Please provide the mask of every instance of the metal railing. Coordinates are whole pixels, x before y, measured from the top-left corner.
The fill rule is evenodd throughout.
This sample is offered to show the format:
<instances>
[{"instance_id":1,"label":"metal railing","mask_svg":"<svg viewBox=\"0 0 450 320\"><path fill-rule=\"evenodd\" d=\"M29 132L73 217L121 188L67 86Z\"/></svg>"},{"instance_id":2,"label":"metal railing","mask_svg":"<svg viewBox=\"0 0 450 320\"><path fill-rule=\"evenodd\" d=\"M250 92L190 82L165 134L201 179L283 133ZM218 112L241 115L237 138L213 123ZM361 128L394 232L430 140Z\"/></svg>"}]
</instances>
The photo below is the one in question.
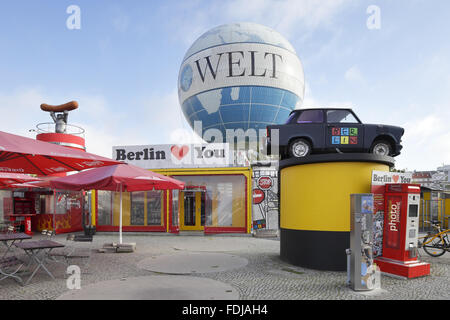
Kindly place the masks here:
<instances>
[{"instance_id":1,"label":"metal railing","mask_svg":"<svg viewBox=\"0 0 450 320\"><path fill-rule=\"evenodd\" d=\"M53 122L48 122L44 123L40 123L36 125L36 129L32 131L36 131L38 134L45 133L54 133L56 132L55 128L56 124ZM78 136L85 138L84 133L85 135L85 131L83 128L76 125L70 124L66 124L66 131L63 133Z\"/></svg>"},{"instance_id":2,"label":"metal railing","mask_svg":"<svg viewBox=\"0 0 450 320\"><path fill-rule=\"evenodd\" d=\"M445 199L440 199L436 200L421 200L420 208L419 223L419 232L423 232L432 231L432 225L424 221L440 221L442 228L450 228L449 221L450 216L446 214Z\"/></svg>"}]
</instances>

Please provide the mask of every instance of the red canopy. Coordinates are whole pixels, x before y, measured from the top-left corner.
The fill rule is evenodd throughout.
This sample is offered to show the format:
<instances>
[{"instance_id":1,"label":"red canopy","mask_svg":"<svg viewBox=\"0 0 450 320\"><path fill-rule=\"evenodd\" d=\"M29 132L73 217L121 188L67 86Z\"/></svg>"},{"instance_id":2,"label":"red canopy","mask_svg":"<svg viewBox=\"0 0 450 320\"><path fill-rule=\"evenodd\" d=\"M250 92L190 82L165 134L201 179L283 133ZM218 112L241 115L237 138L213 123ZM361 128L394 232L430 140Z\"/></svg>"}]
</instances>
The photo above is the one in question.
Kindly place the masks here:
<instances>
[{"instance_id":1,"label":"red canopy","mask_svg":"<svg viewBox=\"0 0 450 320\"><path fill-rule=\"evenodd\" d=\"M15 187L15 185L33 181L39 181L42 179L35 177L34 177L24 174L14 173L0 172L0 188L11 188Z\"/></svg>"},{"instance_id":2,"label":"red canopy","mask_svg":"<svg viewBox=\"0 0 450 320\"><path fill-rule=\"evenodd\" d=\"M120 164L88 170L68 176L54 179L49 182L52 188L64 190L89 190L93 189L98 190L121 191L126 191L130 192L137 191L169 189L184 189L184 182L159 174L150 171L130 164Z\"/></svg>"},{"instance_id":3,"label":"red canopy","mask_svg":"<svg viewBox=\"0 0 450 320\"><path fill-rule=\"evenodd\" d=\"M16 135L0 131L0 171L6 172L23 173L31 173L41 175L48 175L57 173L84 170L90 168L101 167L121 163L121 162L79 150Z\"/></svg>"}]
</instances>

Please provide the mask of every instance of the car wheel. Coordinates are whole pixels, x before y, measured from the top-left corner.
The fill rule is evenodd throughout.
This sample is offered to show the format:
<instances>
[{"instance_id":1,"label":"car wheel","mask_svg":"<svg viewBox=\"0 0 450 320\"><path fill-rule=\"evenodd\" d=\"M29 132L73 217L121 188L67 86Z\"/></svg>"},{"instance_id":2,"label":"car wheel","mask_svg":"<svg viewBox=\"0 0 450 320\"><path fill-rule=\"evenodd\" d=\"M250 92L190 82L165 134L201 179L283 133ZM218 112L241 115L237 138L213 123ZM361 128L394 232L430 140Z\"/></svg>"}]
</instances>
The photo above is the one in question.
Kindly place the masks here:
<instances>
[{"instance_id":1,"label":"car wheel","mask_svg":"<svg viewBox=\"0 0 450 320\"><path fill-rule=\"evenodd\" d=\"M303 139L297 139L290 144L289 149L289 153L291 157L294 157L299 158L304 157L310 154L311 152L311 146L309 142Z\"/></svg>"},{"instance_id":2,"label":"car wheel","mask_svg":"<svg viewBox=\"0 0 450 320\"><path fill-rule=\"evenodd\" d=\"M392 148L390 143L384 140L375 141L371 148L370 152L376 155L389 156L392 152Z\"/></svg>"}]
</instances>

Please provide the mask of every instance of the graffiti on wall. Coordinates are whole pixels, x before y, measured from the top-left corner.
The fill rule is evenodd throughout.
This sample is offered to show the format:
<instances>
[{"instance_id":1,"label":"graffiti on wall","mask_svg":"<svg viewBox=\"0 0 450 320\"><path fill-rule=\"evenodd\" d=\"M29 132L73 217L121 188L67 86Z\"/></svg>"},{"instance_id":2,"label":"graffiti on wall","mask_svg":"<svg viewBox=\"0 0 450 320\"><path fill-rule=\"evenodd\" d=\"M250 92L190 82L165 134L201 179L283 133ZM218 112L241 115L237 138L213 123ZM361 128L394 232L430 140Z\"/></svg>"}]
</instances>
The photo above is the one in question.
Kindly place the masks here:
<instances>
[{"instance_id":1,"label":"graffiti on wall","mask_svg":"<svg viewBox=\"0 0 450 320\"><path fill-rule=\"evenodd\" d=\"M278 229L278 171L270 168L253 168L253 230L262 229Z\"/></svg>"}]
</instances>

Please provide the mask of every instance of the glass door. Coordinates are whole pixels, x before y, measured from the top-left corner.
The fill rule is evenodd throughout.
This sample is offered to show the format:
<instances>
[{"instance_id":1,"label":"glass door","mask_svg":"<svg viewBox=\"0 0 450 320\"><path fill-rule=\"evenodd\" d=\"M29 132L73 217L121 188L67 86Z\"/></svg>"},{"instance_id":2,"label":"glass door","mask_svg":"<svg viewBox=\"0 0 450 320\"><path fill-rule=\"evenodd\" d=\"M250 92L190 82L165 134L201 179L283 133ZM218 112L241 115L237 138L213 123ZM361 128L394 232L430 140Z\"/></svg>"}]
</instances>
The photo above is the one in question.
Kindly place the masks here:
<instances>
[{"instance_id":1,"label":"glass door","mask_svg":"<svg viewBox=\"0 0 450 320\"><path fill-rule=\"evenodd\" d=\"M180 230L200 231L204 230L205 219L204 200L204 191L196 189L186 190L180 193L180 200L179 204L180 208Z\"/></svg>"}]
</instances>

